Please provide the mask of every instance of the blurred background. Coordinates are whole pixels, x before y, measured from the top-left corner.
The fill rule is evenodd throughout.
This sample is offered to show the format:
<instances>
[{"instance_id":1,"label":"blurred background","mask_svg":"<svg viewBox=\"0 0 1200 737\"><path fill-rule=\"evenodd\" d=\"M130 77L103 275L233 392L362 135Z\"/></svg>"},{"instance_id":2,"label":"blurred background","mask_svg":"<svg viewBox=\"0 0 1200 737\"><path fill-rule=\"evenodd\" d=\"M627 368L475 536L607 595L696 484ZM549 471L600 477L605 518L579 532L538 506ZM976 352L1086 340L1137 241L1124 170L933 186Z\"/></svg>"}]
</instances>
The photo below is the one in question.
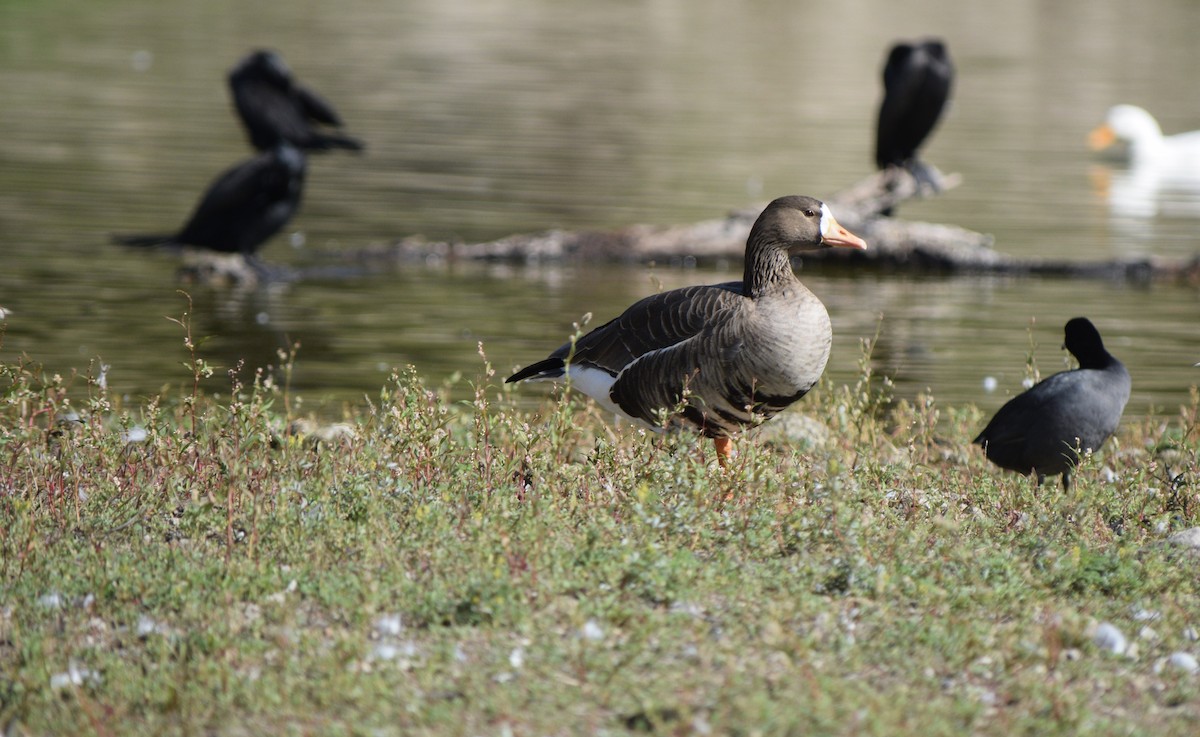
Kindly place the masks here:
<instances>
[{"instance_id":1,"label":"blurred background","mask_svg":"<svg viewBox=\"0 0 1200 737\"><path fill-rule=\"evenodd\" d=\"M231 104L225 74L246 52L262 47L279 50L299 79L332 101L367 150L312 155L301 213L260 252L268 263L299 265L412 235L471 242L551 228L611 228L636 223L677 224L707 219L784 194L830 195L871 173L881 67L892 42L934 35L944 38L958 70L951 106L924 150L924 159L964 181L941 197L902 205L899 217L953 224L995 235L995 248L1012 254L1094 259L1140 254L1189 257L1200 251L1200 191L1126 192L1128 172L1088 151L1087 134L1117 102L1141 105L1170 133L1200 128L1200 5L1193 0L952 2L713 0L378 0L233 2L228 0L5 0L0 11L0 305L8 310L0 361L27 355L52 372L86 371L92 361L108 364L107 385L130 406L190 382L178 318L188 307L176 279L177 255L111 246L110 233L176 230L217 173L252 154ZM310 410L332 415L377 393L392 367L412 364L435 384L453 375L480 377L479 341L502 376L559 346L586 311L604 322L634 300L661 288L740 278L740 262L714 268L458 264L399 265L354 278L333 278L255 289L188 286L202 356L220 368L277 364L276 350L301 343L292 384ZM801 278L830 308L836 339L827 374L835 383L854 380L862 339L880 335L871 363L907 397L927 389L943 404L974 402L989 411L1020 390L1032 339L1043 375L1065 368L1061 326L1073 315L1088 315L1135 378L1126 421L1154 410L1173 412L1200 375L1200 290L1195 286L1015 277L938 277L807 269ZM1121 208L1128 196L1152 199L1152 207ZM229 380L219 373L207 386L221 392Z\"/></svg>"}]
</instances>

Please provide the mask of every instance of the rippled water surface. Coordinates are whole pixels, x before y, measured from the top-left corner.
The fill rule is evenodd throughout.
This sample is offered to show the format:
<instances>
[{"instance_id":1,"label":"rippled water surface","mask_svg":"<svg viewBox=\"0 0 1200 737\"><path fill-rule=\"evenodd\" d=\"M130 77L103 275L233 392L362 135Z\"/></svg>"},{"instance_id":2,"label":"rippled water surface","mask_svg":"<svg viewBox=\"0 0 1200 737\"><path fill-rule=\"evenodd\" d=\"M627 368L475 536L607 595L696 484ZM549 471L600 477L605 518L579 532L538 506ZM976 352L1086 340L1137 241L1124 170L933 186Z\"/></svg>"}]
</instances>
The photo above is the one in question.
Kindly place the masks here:
<instances>
[{"instance_id":1,"label":"rippled water surface","mask_svg":"<svg viewBox=\"0 0 1200 737\"><path fill-rule=\"evenodd\" d=\"M186 381L181 331L168 319L184 312L172 254L132 252L107 243L108 233L177 228L215 174L250 153L229 102L224 75L247 50L266 45L282 52L300 78L327 95L370 148L362 155L335 153L312 158L302 213L262 254L269 261L294 265L420 233L432 239L478 241L531 230L693 222L784 193L830 194L869 174L880 64L892 39L937 33L947 40L959 72L953 108L927 148L926 158L964 179L955 191L901 208L904 217L956 224L995 235L996 248L1015 254L1090 259L1136 254L1185 257L1200 251L1200 194L1183 188L1128 191L1145 181L1087 151L1085 137L1115 102L1137 103L1155 113L1167 133L1200 128L1200 5L1187 0L1140 3L785 2L508 0L302 1L253 3L28 0L0 5L0 305L10 310L0 351L3 361L27 354L57 373L109 363L109 386L135 401ZM392 367L411 363L432 380L479 373L478 342L501 371L540 357L563 340L584 312L606 320L630 302L661 287L735 278L741 270L454 264L398 267L367 276L313 280L261 290L190 288L203 354L218 366L270 364L280 347L301 343L294 384L312 407L336 408L377 392ZM880 333L872 364L908 397L928 387L940 401L995 407L1020 387L1032 341L1043 374L1062 367L1061 327L1072 315L1089 315L1134 375L1135 391L1127 417L1177 405L1200 376L1200 292L1196 287L1035 278L941 277L806 270L801 276L829 307L837 333L829 373L834 382L853 379L861 339ZM986 376L998 379L994 394L982 391ZM1121 207L1132 198L1155 206Z\"/></svg>"}]
</instances>

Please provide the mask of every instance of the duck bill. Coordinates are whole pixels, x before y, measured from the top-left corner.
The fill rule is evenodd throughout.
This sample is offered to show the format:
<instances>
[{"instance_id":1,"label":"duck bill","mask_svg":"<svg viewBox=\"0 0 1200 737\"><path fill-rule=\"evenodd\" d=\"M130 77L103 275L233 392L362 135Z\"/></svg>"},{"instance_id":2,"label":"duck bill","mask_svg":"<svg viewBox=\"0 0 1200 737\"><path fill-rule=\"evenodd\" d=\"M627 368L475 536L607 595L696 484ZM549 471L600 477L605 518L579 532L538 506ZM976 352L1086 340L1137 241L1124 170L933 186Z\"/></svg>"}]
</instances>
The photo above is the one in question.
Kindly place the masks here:
<instances>
[{"instance_id":1,"label":"duck bill","mask_svg":"<svg viewBox=\"0 0 1200 737\"><path fill-rule=\"evenodd\" d=\"M867 243L861 238L853 234L829 215L827 230L822 238L822 244L826 247L838 247L862 250L867 249Z\"/></svg>"},{"instance_id":2,"label":"duck bill","mask_svg":"<svg viewBox=\"0 0 1200 737\"><path fill-rule=\"evenodd\" d=\"M1108 148L1114 144L1116 140L1115 134L1112 128L1107 124L1103 124L1090 132L1088 139L1089 146L1096 151L1100 151Z\"/></svg>"}]
</instances>

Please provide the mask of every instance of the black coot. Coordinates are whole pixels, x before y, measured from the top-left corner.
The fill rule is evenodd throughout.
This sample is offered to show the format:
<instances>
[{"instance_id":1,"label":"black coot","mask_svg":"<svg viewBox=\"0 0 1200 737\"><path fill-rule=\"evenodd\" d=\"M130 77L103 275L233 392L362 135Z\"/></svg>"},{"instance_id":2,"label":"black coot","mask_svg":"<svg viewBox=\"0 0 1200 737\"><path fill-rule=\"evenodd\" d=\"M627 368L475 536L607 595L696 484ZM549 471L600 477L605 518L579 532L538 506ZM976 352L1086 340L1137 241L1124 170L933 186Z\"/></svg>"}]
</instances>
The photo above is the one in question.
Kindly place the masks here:
<instances>
[{"instance_id":1,"label":"black coot","mask_svg":"<svg viewBox=\"0 0 1200 737\"><path fill-rule=\"evenodd\" d=\"M1104 348L1100 334L1089 320L1078 316L1066 323L1064 345L1079 361L1079 368L1052 375L1005 404L973 442L982 446L989 460L1003 468L1024 474L1035 473L1040 485L1048 475L1062 474L1064 489L1069 488L1072 472L1079 459L1078 449L1095 450L1116 430L1131 391L1131 378L1124 365Z\"/></svg>"}]
</instances>

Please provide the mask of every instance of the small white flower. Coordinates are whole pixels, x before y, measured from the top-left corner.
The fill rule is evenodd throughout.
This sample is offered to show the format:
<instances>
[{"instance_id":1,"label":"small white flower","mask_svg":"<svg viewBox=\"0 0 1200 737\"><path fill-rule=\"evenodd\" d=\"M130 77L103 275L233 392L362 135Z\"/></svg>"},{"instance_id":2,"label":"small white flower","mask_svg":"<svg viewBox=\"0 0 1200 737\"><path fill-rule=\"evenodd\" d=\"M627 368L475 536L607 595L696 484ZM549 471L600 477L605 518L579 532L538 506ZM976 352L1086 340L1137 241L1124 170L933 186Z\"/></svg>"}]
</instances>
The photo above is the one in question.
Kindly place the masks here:
<instances>
[{"instance_id":1,"label":"small white flower","mask_svg":"<svg viewBox=\"0 0 1200 737\"><path fill-rule=\"evenodd\" d=\"M511 652L509 656L509 664L514 670L518 670L522 668L524 663L524 650L520 647L516 647Z\"/></svg>"}]
</instances>

